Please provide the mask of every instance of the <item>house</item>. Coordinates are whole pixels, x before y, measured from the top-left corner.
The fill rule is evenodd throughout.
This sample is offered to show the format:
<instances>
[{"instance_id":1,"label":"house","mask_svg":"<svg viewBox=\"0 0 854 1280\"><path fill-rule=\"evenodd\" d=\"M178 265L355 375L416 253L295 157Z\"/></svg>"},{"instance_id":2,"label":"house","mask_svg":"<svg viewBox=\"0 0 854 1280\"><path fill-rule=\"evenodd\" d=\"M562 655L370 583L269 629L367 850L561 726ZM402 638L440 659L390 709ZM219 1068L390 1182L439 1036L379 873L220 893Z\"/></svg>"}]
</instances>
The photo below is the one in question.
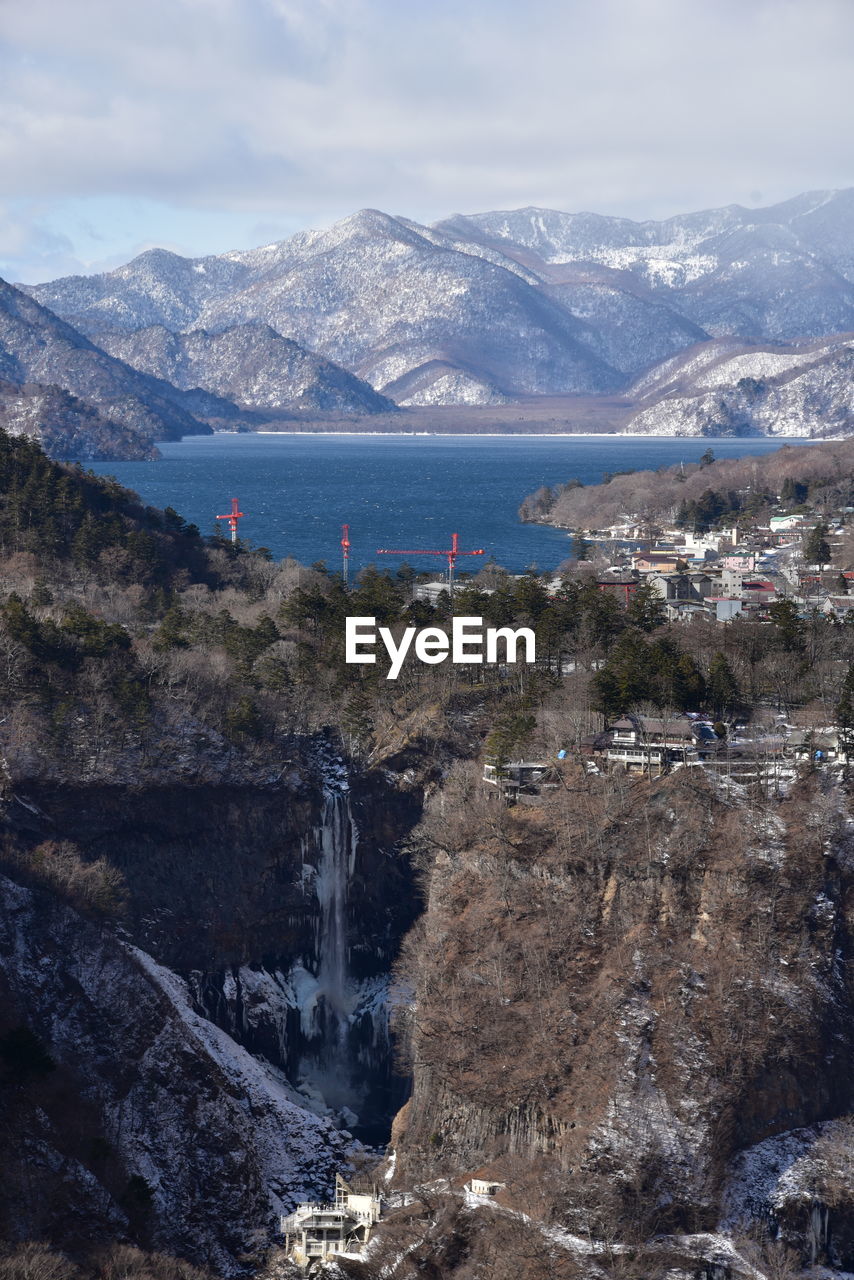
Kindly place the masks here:
<instances>
[{"instance_id":1,"label":"house","mask_svg":"<svg viewBox=\"0 0 854 1280\"><path fill-rule=\"evenodd\" d=\"M711 594L713 579L706 573L673 573L653 572L647 579L653 589L664 601L701 601Z\"/></svg>"},{"instance_id":2,"label":"house","mask_svg":"<svg viewBox=\"0 0 854 1280\"><path fill-rule=\"evenodd\" d=\"M803 514L788 514L790 515L772 516L769 521L769 527L772 534L812 527L815 523L815 519Z\"/></svg>"},{"instance_id":3,"label":"house","mask_svg":"<svg viewBox=\"0 0 854 1280\"><path fill-rule=\"evenodd\" d=\"M632 556L632 567L640 573L644 574L656 572L661 573L674 573L678 571L680 561L684 564L684 559L678 553L670 552L658 552L654 551Z\"/></svg>"},{"instance_id":4,"label":"house","mask_svg":"<svg viewBox=\"0 0 854 1280\"><path fill-rule=\"evenodd\" d=\"M838 617L846 617L852 614L854 610L854 596L845 595L843 596L832 596L828 595L824 600L821 606L821 610L826 614Z\"/></svg>"},{"instance_id":5,"label":"house","mask_svg":"<svg viewBox=\"0 0 854 1280\"><path fill-rule=\"evenodd\" d=\"M654 591L665 601L690 600L699 598L695 593L690 577L684 573L654 572L649 574L647 580Z\"/></svg>"},{"instance_id":6,"label":"house","mask_svg":"<svg viewBox=\"0 0 854 1280\"><path fill-rule=\"evenodd\" d=\"M496 787L508 801L514 802L521 796L539 795L543 790L552 790L560 784L553 762L540 760L530 761L519 760L500 763L493 760L485 763L482 778L484 782Z\"/></svg>"},{"instance_id":7,"label":"house","mask_svg":"<svg viewBox=\"0 0 854 1280\"><path fill-rule=\"evenodd\" d=\"M757 556L756 552L744 553L736 554L729 554L722 556L719 564L722 569L730 569L750 573L755 570L757 561Z\"/></svg>"},{"instance_id":8,"label":"house","mask_svg":"<svg viewBox=\"0 0 854 1280\"><path fill-rule=\"evenodd\" d=\"M495 1196L501 1190L505 1189L506 1183L480 1178L472 1177L468 1182L464 1184L464 1190L470 1194L484 1196Z\"/></svg>"},{"instance_id":9,"label":"house","mask_svg":"<svg viewBox=\"0 0 854 1280\"><path fill-rule=\"evenodd\" d=\"M695 596L705 600L710 596L715 586L716 578L705 572L689 572L689 577Z\"/></svg>"},{"instance_id":10,"label":"house","mask_svg":"<svg viewBox=\"0 0 854 1280\"><path fill-rule=\"evenodd\" d=\"M720 622L729 622L743 613L744 609L743 601L738 597L728 596L709 596L708 601L709 605L715 607L715 621Z\"/></svg>"},{"instance_id":11,"label":"house","mask_svg":"<svg viewBox=\"0 0 854 1280\"><path fill-rule=\"evenodd\" d=\"M699 600L671 600L666 602L664 606L665 616L668 621L681 622L691 622L699 618L709 618L709 611L704 602Z\"/></svg>"},{"instance_id":12,"label":"house","mask_svg":"<svg viewBox=\"0 0 854 1280\"><path fill-rule=\"evenodd\" d=\"M611 740L604 753L609 766L620 764L628 770L661 774L676 763L703 760L717 753L720 743L710 724L692 716L678 714L671 717L652 717L628 715L614 722L610 729Z\"/></svg>"},{"instance_id":13,"label":"house","mask_svg":"<svg viewBox=\"0 0 854 1280\"><path fill-rule=\"evenodd\" d=\"M337 1174L334 1204L306 1203L300 1204L293 1213L280 1218L280 1230L285 1239L286 1252L299 1264L304 1267L317 1260L325 1261L336 1254L361 1252L371 1235L374 1226L381 1216L381 1199L374 1186L354 1190Z\"/></svg>"},{"instance_id":14,"label":"house","mask_svg":"<svg viewBox=\"0 0 854 1280\"><path fill-rule=\"evenodd\" d=\"M835 760L839 754L840 744L838 731L834 729L815 730L805 729L795 729L788 736L784 745L785 753L801 760L813 759L819 761Z\"/></svg>"}]
</instances>

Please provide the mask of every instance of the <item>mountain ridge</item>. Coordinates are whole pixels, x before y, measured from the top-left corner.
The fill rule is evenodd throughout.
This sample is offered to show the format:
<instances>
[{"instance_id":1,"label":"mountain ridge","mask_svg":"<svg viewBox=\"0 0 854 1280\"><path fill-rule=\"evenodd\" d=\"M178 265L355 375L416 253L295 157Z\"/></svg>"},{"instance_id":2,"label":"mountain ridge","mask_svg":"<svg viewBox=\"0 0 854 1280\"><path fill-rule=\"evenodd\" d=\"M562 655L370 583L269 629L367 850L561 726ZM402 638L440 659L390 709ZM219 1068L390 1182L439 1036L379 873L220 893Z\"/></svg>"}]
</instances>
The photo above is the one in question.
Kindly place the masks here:
<instances>
[{"instance_id":1,"label":"mountain ridge","mask_svg":"<svg viewBox=\"0 0 854 1280\"><path fill-rule=\"evenodd\" d=\"M732 205L647 221L536 208L452 215L429 226L373 208L362 209L324 229L309 230L258 248L190 259L155 248L112 271L24 287L28 293L107 348L128 353L135 344L120 336L157 326L186 335L203 330L211 337L242 327L259 338L259 350L244 353L250 365L263 362L264 327L336 365L400 406L503 405L534 396L628 394L644 372L699 344L722 338L748 343L803 341L854 330L854 189L807 192L766 208ZM216 371L202 389L217 393Z\"/></svg>"}]
</instances>

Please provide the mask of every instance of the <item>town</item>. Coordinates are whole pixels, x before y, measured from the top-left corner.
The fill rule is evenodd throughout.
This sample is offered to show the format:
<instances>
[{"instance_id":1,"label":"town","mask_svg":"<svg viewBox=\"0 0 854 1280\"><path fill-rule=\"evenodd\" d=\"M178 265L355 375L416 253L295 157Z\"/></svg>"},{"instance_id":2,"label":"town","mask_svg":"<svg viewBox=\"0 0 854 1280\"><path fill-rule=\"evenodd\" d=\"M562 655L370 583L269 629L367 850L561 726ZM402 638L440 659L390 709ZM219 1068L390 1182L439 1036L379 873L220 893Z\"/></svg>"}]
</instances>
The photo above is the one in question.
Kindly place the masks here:
<instances>
[{"instance_id":1,"label":"town","mask_svg":"<svg viewBox=\"0 0 854 1280\"><path fill-rule=\"evenodd\" d=\"M854 507L807 507L807 486L787 481L764 517L742 520L698 522L687 529L684 509L673 520L630 518L599 528L573 530L575 555L547 585L554 598L572 581L607 596L625 612L648 616L647 632L660 625L687 629L686 638L700 625L720 631L722 648L738 649L743 624L846 627L854 620L854 569L850 568L852 545L848 526ZM854 732L845 714L806 723L789 723L792 707L781 698L765 707L729 707L730 715L712 715L709 708L622 706L620 715L604 713L604 722L558 755L579 758L588 773L615 769L655 778L677 767L694 766L745 781L770 781L776 788L798 763L847 765L854 748ZM560 785L555 761L542 756L503 758L487 753L482 781L497 788L509 802L523 801ZM561 663L561 674L568 674L575 666L573 659ZM751 722L750 711L765 711Z\"/></svg>"}]
</instances>

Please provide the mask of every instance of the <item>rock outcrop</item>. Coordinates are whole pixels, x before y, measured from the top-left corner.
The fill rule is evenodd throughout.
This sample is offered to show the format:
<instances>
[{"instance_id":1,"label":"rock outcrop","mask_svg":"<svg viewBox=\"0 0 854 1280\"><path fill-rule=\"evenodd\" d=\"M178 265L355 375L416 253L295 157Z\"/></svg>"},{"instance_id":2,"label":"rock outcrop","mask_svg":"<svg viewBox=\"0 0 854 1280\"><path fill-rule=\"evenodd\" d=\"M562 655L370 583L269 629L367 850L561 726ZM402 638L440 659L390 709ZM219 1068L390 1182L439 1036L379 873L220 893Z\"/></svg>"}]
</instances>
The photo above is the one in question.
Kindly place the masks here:
<instances>
[{"instance_id":1,"label":"rock outcrop","mask_svg":"<svg viewBox=\"0 0 854 1280\"><path fill-rule=\"evenodd\" d=\"M451 825L431 876L428 910L408 943L407 970L416 987L413 1095L397 1141L396 1178L470 1172L486 1163L520 1193L536 1170L552 1213L570 1230L635 1239L662 1232L712 1230L725 1215L728 1162L759 1143L848 1115L854 1102L849 1066L854 1030L854 993L850 978L854 873L846 796L818 775L800 780L786 799L750 799L740 787L686 770L658 782L586 781L577 773L541 808L503 812L471 796L465 817ZM791 1211L795 1198L779 1194L780 1224L802 1243L809 1213ZM834 1191L837 1236L847 1238L854 1184ZM800 1205L822 1201L815 1183Z\"/></svg>"},{"instance_id":2,"label":"rock outcrop","mask_svg":"<svg viewBox=\"0 0 854 1280\"><path fill-rule=\"evenodd\" d=\"M345 1141L329 1122L304 1108L279 1073L259 1062L223 1032L193 1012L184 982L125 939L116 927L86 918L42 892L3 879L0 913L0 973L5 1027L25 1027L50 1057L41 1084L33 1067L5 1052L7 1105L3 1147L3 1228L14 1239L45 1237L68 1247L119 1236L203 1262L226 1274L240 1270L239 1259L272 1224L274 1215L304 1198L327 1193L336 1168L346 1159Z\"/></svg>"}]
</instances>

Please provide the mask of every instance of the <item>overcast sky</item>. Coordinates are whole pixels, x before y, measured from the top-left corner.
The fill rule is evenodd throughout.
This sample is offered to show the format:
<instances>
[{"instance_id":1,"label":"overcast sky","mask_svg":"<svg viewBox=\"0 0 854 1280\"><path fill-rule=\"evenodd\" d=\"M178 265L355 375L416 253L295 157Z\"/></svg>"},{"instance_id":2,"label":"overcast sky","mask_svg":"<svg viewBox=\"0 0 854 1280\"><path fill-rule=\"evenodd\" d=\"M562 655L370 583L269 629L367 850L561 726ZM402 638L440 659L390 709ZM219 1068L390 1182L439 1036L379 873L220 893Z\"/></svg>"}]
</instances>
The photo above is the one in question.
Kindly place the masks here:
<instances>
[{"instance_id":1,"label":"overcast sky","mask_svg":"<svg viewBox=\"0 0 854 1280\"><path fill-rule=\"evenodd\" d=\"M767 204L809 189L854 185L852 86L854 0L449 0L17 0L0 0L0 275L29 282L117 265L154 244L195 255L270 242L307 226L323 226L365 205L429 222L452 213L533 205L646 218L728 203Z\"/></svg>"}]
</instances>

